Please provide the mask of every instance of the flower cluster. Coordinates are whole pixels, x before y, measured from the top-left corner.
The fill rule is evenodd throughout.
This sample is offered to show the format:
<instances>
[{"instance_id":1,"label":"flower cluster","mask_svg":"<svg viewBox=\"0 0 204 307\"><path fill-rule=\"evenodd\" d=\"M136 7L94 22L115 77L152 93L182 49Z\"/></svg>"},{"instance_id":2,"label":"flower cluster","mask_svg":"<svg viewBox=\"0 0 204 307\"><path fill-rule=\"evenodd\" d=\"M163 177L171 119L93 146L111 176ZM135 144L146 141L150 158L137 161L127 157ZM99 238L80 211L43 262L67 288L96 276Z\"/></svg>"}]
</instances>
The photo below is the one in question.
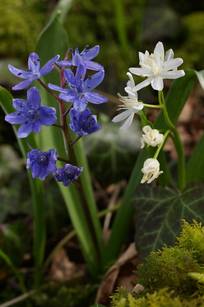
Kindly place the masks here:
<instances>
[{"instance_id":1,"label":"flower cluster","mask_svg":"<svg viewBox=\"0 0 204 307\"><path fill-rule=\"evenodd\" d=\"M168 135L168 131L165 137L156 129L152 129L143 110L144 107L157 108L163 108L164 106L160 104L159 105L151 104L146 104L139 100L138 99L138 91L147 86L152 85L150 86L160 94L164 87L164 79L176 79L185 75L184 70L178 70L178 68L184 61L180 58L174 58L174 53L172 49L165 52L164 47L162 42L158 42L155 47L153 53L145 52L146 53L139 52L139 63L140 67L133 67L129 68L129 72L127 74L129 79L125 88L126 96L119 95L119 99L122 103L119 108L122 112L115 116L112 120L114 123L123 122L121 129L128 129L131 125L136 114L139 114L144 124L142 129L141 148L144 148L145 146L158 147L153 158L150 158L145 161L142 169L143 177L140 183L150 183L161 174L159 161L157 159L159 152L164 144ZM145 78L145 80L137 84L135 84L132 74Z\"/></svg>"},{"instance_id":2,"label":"flower cluster","mask_svg":"<svg viewBox=\"0 0 204 307\"><path fill-rule=\"evenodd\" d=\"M18 138L26 138L32 133L40 133L42 126L55 126L61 128L64 135L69 128L76 134L78 138L97 131L101 127L97 122L96 115L93 115L88 107L88 103L99 104L106 102L106 98L93 91L103 80L105 74L103 66L93 61L98 54L100 49L99 45L92 48L85 48L81 53L78 49L68 52L71 57L61 60L58 54L41 67L39 55L34 52L29 55L28 60L28 70L19 69L11 65L8 66L9 71L17 77L25 80L13 86L12 90L22 90L27 89L27 99L13 99L13 106L16 112L6 115L5 120L11 124L19 125L18 134ZM79 177L83 169L82 167L78 167L69 163L66 159L59 157L55 148L44 152L36 148L27 153L27 168L31 170L32 177L44 180L48 175L52 175L57 181L62 182L65 186L69 185ZM60 122L65 123L62 125L57 124L57 113L55 108L46 106L41 104L41 99L39 90L35 86L30 87L34 81L38 81L50 93L56 98L56 102L59 108L65 103L65 114L61 114ZM50 84L46 85L41 78L51 72L55 67L60 69L60 85ZM57 162L59 160L67 162L62 168L57 168ZM52 90L59 92L57 97ZM69 147L75 143L70 140ZM69 117L69 124L67 124L67 117ZM66 108L67 102L70 105Z\"/></svg>"}]
</instances>

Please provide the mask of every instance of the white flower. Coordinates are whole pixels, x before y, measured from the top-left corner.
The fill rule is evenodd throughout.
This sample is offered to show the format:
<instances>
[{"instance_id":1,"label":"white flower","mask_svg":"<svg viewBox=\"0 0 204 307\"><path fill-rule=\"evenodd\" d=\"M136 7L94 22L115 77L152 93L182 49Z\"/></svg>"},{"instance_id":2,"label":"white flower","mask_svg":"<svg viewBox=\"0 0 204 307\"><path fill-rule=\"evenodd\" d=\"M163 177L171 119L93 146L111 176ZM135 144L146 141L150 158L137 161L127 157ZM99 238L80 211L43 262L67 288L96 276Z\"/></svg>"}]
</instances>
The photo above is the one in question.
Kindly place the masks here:
<instances>
[{"instance_id":1,"label":"white flower","mask_svg":"<svg viewBox=\"0 0 204 307\"><path fill-rule=\"evenodd\" d=\"M135 114L142 110L144 106L142 102L138 101L138 97L137 92L135 89L135 83L133 78L131 74L127 73L129 80L126 85L125 90L128 95L129 96L123 96L119 95L122 104L118 110L122 110L122 112L114 117L112 120L114 123L125 121L124 122L120 128L121 129L128 129L131 125L134 118Z\"/></svg>"},{"instance_id":2,"label":"white flower","mask_svg":"<svg viewBox=\"0 0 204 307\"><path fill-rule=\"evenodd\" d=\"M146 127L145 125L142 129L143 132L141 142L141 147L142 149L145 145L145 143L150 146L155 147L159 145L163 142L164 138L163 134L162 134L156 129L152 129L148 124Z\"/></svg>"},{"instance_id":3,"label":"white flower","mask_svg":"<svg viewBox=\"0 0 204 307\"><path fill-rule=\"evenodd\" d=\"M150 183L157 178L158 178L161 173L163 173L163 171L160 171L160 164L158 160L154 158L150 158L146 160L145 161L142 170L141 170L144 175L141 181L141 183L143 183L147 182L148 184Z\"/></svg>"},{"instance_id":4,"label":"white flower","mask_svg":"<svg viewBox=\"0 0 204 307\"><path fill-rule=\"evenodd\" d=\"M158 42L155 47L154 52L150 54L147 50L145 53L139 52L139 65L142 66L137 68L135 67L129 68L130 72L138 76L147 77L147 79L135 86L135 90L137 91L151 84L152 88L158 91L162 91L164 86L163 79L176 79L181 77L185 75L185 72L182 70L176 70L183 62L182 58L174 58L174 53L172 49L168 50L165 54L163 43L162 42Z\"/></svg>"}]
</instances>

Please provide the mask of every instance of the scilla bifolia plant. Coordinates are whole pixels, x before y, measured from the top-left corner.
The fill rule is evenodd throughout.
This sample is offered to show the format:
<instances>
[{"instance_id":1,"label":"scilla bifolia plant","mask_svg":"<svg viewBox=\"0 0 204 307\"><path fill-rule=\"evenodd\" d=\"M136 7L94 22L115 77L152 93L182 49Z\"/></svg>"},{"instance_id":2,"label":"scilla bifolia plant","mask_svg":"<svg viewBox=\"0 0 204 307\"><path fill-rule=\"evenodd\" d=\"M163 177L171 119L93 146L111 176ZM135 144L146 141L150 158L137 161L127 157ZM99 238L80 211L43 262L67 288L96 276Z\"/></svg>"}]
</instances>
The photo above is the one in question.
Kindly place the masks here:
<instances>
[{"instance_id":1,"label":"scilla bifolia plant","mask_svg":"<svg viewBox=\"0 0 204 307\"><path fill-rule=\"evenodd\" d=\"M140 116L142 125L141 153L138 158L127 186L119 208L115 215L110 236L105 243L90 178L90 174L83 147L83 137L98 130L100 126L90 108L91 105L105 103L107 99L96 92L96 88L103 80L105 75L103 66L93 60L99 52L99 45L81 51L68 49L65 34L59 16L55 15L41 36L37 47L37 51L30 54L28 60L28 70L23 70L9 65L10 73L24 80L12 87L14 91L27 90L26 99L13 98L13 108L11 94L3 88L0 89L0 102L6 114L5 120L12 124L18 139L19 144L26 159L27 168L33 178L29 178L33 197L34 237L34 252L36 277L39 285L39 273L43 270L46 238L44 215L44 206L41 199L47 196L43 192L42 182L49 176L54 177L64 198L74 230L78 238L82 253L92 276L98 277L118 256L127 234L132 216L133 208L132 199L134 195L136 186L140 183L150 183L162 174L166 176L166 169L161 168L159 159L163 152L162 149L168 137L172 137L178 154L178 163L179 175L178 186L182 191L186 186L184 154L183 149L175 124L181 110L195 82L194 72L187 72L184 77L184 71L176 69L182 64L182 59L175 58L172 49L165 53L162 42L157 43L153 55L147 52L139 54L141 68L131 68L128 73L129 80L125 89L127 96L120 96L122 112L113 119L114 122L124 121L121 129L128 129L136 114ZM138 97L138 91L149 84L158 92L159 104L144 104ZM156 108L161 111L157 123L150 123L145 114L145 108ZM163 79L178 79L174 81L166 102L163 93ZM142 83L135 84L132 73L146 78ZM146 151L147 147L154 150L153 155Z\"/></svg>"},{"instance_id":2,"label":"scilla bifolia plant","mask_svg":"<svg viewBox=\"0 0 204 307\"><path fill-rule=\"evenodd\" d=\"M120 129L128 129L132 122L136 113L140 116L143 128L142 129L143 132L141 142L141 148L148 146L155 147L156 149L153 157L147 158L141 170L143 174L141 181L141 183L150 183L157 178L164 172L160 170L160 164L157 159L168 137L172 137L176 149L178 154L179 184L180 189L185 189L185 175L184 152L182 144L179 135L175 126L170 119L166 105L163 92L164 85L163 80L166 79L176 79L184 76L185 74L183 70L178 70L178 68L184 61L180 58L174 58L174 54L172 48L165 53L162 42L158 42L152 54L147 51L145 53L139 52L139 61L140 67L138 68L132 67L127 74L129 78L125 90L128 96L119 96L122 103L121 108L122 112L113 118L113 122L119 122L124 121ZM168 128L160 134L159 130L152 128L153 124L147 118L144 109L146 108L157 108L162 110ZM158 91L158 98L159 104L147 104L138 100L138 90L150 85L151 85L154 90ZM136 85L133 78L132 74L147 78L143 81Z\"/></svg>"}]
</instances>

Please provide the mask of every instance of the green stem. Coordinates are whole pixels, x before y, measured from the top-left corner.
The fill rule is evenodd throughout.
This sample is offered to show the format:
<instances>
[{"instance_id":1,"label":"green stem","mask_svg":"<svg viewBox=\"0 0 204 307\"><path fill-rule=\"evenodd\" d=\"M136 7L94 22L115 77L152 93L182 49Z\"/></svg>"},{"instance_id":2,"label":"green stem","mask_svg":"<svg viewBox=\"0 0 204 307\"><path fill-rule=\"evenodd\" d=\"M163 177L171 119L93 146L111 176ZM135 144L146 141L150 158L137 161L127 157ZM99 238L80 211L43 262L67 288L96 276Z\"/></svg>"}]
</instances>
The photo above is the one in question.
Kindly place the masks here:
<instances>
[{"instance_id":1,"label":"green stem","mask_svg":"<svg viewBox=\"0 0 204 307\"><path fill-rule=\"evenodd\" d=\"M145 107L151 108L160 109L164 107L160 105L148 104L143 104L144 106Z\"/></svg>"},{"instance_id":2,"label":"green stem","mask_svg":"<svg viewBox=\"0 0 204 307\"><path fill-rule=\"evenodd\" d=\"M149 125L150 123L146 116L146 115L143 110L138 113L138 114L140 117L142 124L142 126Z\"/></svg>"},{"instance_id":3,"label":"green stem","mask_svg":"<svg viewBox=\"0 0 204 307\"><path fill-rule=\"evenodd\" d=\"M157 159L161 150L165 144L167 140L168 136L170 132L170 130L167 130L164 135L164 137L163 141L158 147L154 155L154 158Z\"/></svg>"},{"instance_id":4,"label":"green stem","mask_svg":"<svg viewBox=\"0 0 204 307\"><path fill-rule=\"evenodd\" d=\"M174 143L175 148L177 152L178 160L178 173L179 177L178 179L178 183L180 190L183 190L185 188L186 184L186 180L185 161L185 155L183 146L178 132L176 128L169 117L165 102L164 96L162 91L159 91L158 94L159 104L163 107L163 111L164 117L168 126L171 131L173 136L172 139Z\"/></svg>"}]
</instances>

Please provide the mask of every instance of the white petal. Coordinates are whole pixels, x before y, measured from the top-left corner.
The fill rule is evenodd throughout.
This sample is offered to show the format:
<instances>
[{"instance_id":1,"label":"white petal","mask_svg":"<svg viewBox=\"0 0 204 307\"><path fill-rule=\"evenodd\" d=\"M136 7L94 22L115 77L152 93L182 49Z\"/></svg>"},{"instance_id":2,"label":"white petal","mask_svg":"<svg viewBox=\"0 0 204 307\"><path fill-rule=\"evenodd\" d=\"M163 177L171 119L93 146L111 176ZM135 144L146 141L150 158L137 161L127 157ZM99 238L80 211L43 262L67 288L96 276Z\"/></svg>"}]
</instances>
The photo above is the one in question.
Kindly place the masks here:
<instances>
[{"instance_id":1,"label":"white petal","mask_svg":"<svg viewBox=\"0 0 204 307\"><path fill-rule=\"evenodd\" d=\"M151 82L152 88L158 91L164 90L163 89L164 85L163 83L163 79L160 77L155 77Z\"/></svg>"},{"instance_id":2,"label":"white petal","mask_svg":"<svg viewBox=\"0 0 204 307\"><path fill-rule=\"evenodd\" d=\"M131 113L127 119L126 119L124 123L120 128L120 129L124 130L128 129L131 125L134 117L134 113Z\"/></svg>"},{"instance_id":3,"label":"white petal","mask_svg":"<svg viewBox=\"0 0 204 307\"><path fill-rule=\"evenodd\" d=\"M173 71L169 71L165 73L162 74L162 78L171 79L176 79L184 76L185 74L184 70L178 70Z\"/></svg>"},{"instance_id":4,"label":"white petal","mask_svg":"<svg viewBox=\"0 0 204 307\"><path fill-rule=\"evenodd\" d=\"M165 69L169 69L170 70L175 69L182 64L183 64L183 59L181 58L176 58L174 59L168 60L168 61L164 63L164 67Z\"/></svg>"},{"instance_id":5,"label":"white petal","mask_svg":"<svg viewBox=\"0 0 204 307\"><path fill-rule=\"evenodd\" d=\"M140 76L147 77L145 76L150 76L151 72L151 70L147 68L136 68L133 67L129 68L129 71L134 74Z\"/></svg>"},{"instance_id":6,"label":"white petal","mask_svg":"<svg viewBox=\"0 0 204 307\"><path fill-rule=\"evenodd\" d=\"M165 57L165 61L167 61L173 59L174 55L174 53L172 49L170 49L166 52Z\"/></svg>"},{"instance_id":7,"label":"white petal","mask_svg":"<svg viewBox=\"0 0 204 307\"><path fill-rule=\"evenodd\" d=\"M156 53L160 55L161 59L164 60L164 47L162 42L158 42L155 47L154 50L154 54L156 54Z\"/></svg>"},{"instance_id":8,"label":"white petal","mask_svg":"<svg viewBox=\"0 0 204 307\"><path fill-rule=\"evenodd\" d=\"M124 110L126 111L122 112L114 117L112 120L112 122L116 123L124 120L132 113L131 110Z\"/></svg>"},{"instance_id":9,"label":"white petal","mask_svg":"<svg viewBox=\"0 0 204 307\"><path fill-rule=\"evenodd\" d=\"M149 85L150 85L152 78L147 78L147 79L141 82L135 86L135 90L138 91L143 88Z\"/></svg>"}]
</instances>

